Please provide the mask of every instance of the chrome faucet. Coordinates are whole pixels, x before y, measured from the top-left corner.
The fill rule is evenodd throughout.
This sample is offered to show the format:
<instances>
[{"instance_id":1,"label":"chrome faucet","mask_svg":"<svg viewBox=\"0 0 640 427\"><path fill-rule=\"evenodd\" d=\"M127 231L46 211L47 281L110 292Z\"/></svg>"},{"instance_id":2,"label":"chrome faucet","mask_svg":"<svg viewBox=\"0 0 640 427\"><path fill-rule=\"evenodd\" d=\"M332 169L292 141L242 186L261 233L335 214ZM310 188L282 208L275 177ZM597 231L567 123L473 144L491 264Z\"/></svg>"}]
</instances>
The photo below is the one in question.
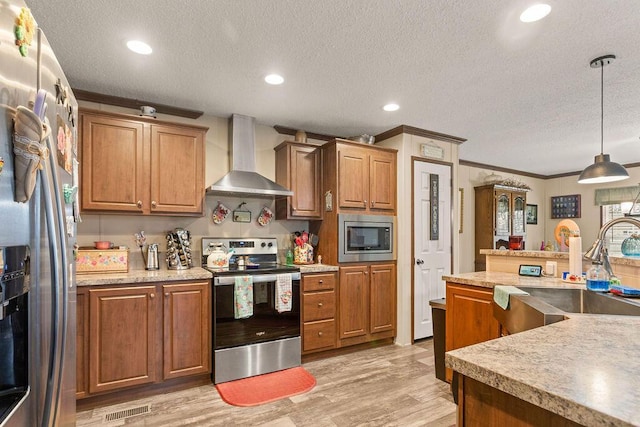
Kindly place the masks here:
<instances>
[{"instance_id":1,"label":"chrome faucet","mask_svg":"<svg viewBox=\"0 0 640 427\"><path fill-rule=\"evenodd\" d=\"M604 244L604 237L607 231L614 225L621 223L629 223L639 228L640 228L640 220L630 217L620 217L612 220L604 224L598 233L597 238L590 249L584 254L584 259L593 262L602 264L604 268L610 276L614 276L609 260L608 252Z\"/></svg>"}]
</instances>

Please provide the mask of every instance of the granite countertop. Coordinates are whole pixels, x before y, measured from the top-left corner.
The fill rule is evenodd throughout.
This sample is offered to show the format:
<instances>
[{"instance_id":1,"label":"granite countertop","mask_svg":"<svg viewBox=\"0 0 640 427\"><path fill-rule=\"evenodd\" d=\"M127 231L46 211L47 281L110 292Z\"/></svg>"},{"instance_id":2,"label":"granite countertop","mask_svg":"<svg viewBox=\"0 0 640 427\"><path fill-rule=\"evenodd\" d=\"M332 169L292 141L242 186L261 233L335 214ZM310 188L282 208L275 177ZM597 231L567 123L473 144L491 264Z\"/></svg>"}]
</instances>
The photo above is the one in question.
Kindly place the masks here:
<instances>
[{"instance_id":1,"label":"granite countertop","mask_svg":"<svg viewBox=\"0 0 640 427\"><path fill-rule=\"evenodd\" d=\"M520 276L516 274L503 272L490 272L483 271L479 272L464 273L452 275L443 275L443 280L455 283L489 288L493 288L496 285L507 285L529 287L575 288L584 288L586 284L564 282L562 279L554 277L536 277Z\"/></svg>"},{"instance_id":2,"label":"granite countertop","mask_svg":"<svg viewBox=\"0 0 640 427\"><path fill-rule=\"evenodd\" d=\"M628 426L640 425L640 337L640 317L579 314L570 314L566 320L539 328L447 352L445 358L447 366L464 375L581 424L589 426L604 425Z\"/></svg>"},{"instance_id":3,"label":"granite countertop","mask_svg":"<svg viewBox=\"0 0 640 427\"><path fill-rule=\"evenodd\" d=\"M330 272L339 271L339 267L334 265L320 264L307 264L303 265L299 265L301 274L305 274L309 273Z\"/></svg>"},{"instance_id":4,"label":"granite countertop","mask_svg":"<svg viewBox=\"0 0 640 427\"><path fill-rule=\"evenodd\" d=\"M193 268L184 270L169 270L165 268L158 270L153 270L135 269L125 273L106 273L80 274L76 275L76 286L115 285L175 281L180 281L210 279L212 278L212 273L204 268L198 267ZM339 266L321 264L312 264L308 265L299 265L301 274L312 273L339 271Z\"/></svg>"},{"instance_id":5,"label":"granite countertop","mask_svg":"<svg viewBox=\"0 0 640 427\"><path fill-rule=\"evenodd\" d=\"M553 259L569 259L569 252L545 251L525 251L503 250L481 249L479 254L497 256L522 257L530 258ZM610 257L610 264L637 266L640 267L640 258L636 257L612 257Z\"/></svg>"},{"instance_id":6,"label":"granite countertop","mask_svg":"<svg viewBox=\"0 0 640 427\"><path fill-rule=\"evenodd\" d=\"M133 270L126 273L108 273L80 274L76 275L76 286L82 286L109 285L146 283L155 282L180 281L211 279L213 274L207 270L200 267L192 267L194 268L183 270L170 270L163 268L156 270Z\"/></svg>"}]
</instances>

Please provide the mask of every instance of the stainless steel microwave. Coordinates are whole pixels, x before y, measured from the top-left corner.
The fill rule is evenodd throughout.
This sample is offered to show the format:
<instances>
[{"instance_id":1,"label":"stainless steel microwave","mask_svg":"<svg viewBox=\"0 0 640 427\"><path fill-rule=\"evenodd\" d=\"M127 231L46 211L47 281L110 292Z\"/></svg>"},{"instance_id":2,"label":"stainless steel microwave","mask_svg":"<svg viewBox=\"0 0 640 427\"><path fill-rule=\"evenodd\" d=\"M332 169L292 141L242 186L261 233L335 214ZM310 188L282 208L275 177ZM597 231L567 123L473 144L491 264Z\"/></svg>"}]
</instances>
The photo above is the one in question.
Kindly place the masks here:
<instances>
[{"instance_id":1,"label":"stainless steel microwave","mask_svg":"<svg viewBox=\"0 0 640 427\"><path fill-rule=\"evenodd\" d=\"M396 259L394 237L396 216L374 215L362 215L338 214L338 237L339 245L338 262L347 262L387 261Z\"/></svg>"}]
</instances>

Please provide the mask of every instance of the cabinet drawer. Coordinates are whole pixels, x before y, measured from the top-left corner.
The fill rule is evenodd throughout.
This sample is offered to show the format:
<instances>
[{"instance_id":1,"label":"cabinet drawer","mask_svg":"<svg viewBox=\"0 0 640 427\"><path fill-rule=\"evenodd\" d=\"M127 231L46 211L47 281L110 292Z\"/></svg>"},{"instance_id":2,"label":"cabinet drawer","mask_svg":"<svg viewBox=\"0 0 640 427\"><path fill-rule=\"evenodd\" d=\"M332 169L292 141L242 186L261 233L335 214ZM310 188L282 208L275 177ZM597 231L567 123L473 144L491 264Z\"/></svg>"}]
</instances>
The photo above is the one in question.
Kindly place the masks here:
<instances>
[{"instance_id":1,"label":"cabinet drawer","mask_svg":"<svg viewBox=\"0 0 640 427\"><path fill-rule=\"evenodd\" d=\"M302 291L305 292L323 290L330 290L335 288L336 279L334 273L330 273L328 274L319 274L307 275L303 276Z\"/></svg>"},{"instance_id":2,"label":"cabinet drawer","mask_svg":"<svg viewBox=\"0 0 640 427\"><path fill-rule=\"evenodd\" d=\"M327 319L335 317L335 291L331 291L327 292L321 292L310 294L303 294L303 321L305 322L317 320Z\"/></svg>"},{"instance_id":3,"label":"cabinet drawer","mask_svg":"<svg viewBox=\"0 0 640 427\"><path fill-rule=\"evenodd\" d=\"M335 328L335 321L331 319L322 321L307 323L303 324L303 351L309 351L322 348L334 348L336 343Z\"/></svg>"}]
</instances>

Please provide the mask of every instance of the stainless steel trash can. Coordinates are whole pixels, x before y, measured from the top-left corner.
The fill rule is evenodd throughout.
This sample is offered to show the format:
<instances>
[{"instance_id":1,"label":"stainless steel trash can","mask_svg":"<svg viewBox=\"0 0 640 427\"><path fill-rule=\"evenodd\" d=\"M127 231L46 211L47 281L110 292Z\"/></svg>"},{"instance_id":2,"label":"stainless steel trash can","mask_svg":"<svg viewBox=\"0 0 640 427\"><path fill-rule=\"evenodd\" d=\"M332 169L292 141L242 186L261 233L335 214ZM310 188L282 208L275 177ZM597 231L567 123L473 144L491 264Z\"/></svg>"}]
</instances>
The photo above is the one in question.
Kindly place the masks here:
<instances>
[{"instance_id":1,"label":"stainless steel trash can","mask_svg":"<svg viewBox=\"0 0 640 427\"><path fill-rule=\"evenodd\" d=\"M445 355L446 330L445 326L446 312L446 299L436 299L429 302L432 309L433 331L434 356L435 364L435 372L436 378L446 382L445 365L444 359Z\"/></svg>"}]
</instances>

